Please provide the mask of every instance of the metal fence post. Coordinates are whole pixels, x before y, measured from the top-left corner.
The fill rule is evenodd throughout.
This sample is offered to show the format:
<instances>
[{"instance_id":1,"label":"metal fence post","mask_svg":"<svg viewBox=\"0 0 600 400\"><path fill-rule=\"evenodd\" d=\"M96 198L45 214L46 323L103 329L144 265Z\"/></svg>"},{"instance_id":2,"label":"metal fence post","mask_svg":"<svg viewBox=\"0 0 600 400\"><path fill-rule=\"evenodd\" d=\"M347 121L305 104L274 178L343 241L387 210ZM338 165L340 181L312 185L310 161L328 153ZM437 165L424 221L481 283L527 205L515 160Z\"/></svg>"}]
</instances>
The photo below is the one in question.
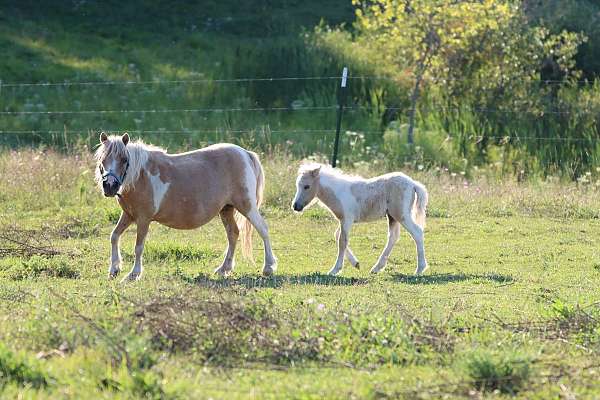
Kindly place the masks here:
<instances>
[{"instance_id":1,"label":"metal fence post","mask_svg":"<svg viewBox=\"0 0 600 400\"><path fill-rule=\"evenodd\" d=\"M336 167L339 145L340 133L342 117L347 84L348 68L344 66L343 70L341 84L338 95L337 119L336 128L336 134L331 165L334 169Z\"/></svg>"}]
</instances>

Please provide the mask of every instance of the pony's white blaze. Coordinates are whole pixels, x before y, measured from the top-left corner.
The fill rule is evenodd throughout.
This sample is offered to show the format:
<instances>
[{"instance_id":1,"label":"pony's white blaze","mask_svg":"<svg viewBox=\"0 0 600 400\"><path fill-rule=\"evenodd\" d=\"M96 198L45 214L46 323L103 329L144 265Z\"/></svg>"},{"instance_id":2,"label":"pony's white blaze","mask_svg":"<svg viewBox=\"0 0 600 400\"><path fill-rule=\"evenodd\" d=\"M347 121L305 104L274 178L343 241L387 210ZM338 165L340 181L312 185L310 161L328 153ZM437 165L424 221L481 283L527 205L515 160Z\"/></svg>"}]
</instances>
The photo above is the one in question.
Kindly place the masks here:
<instances>
[{"instance_id":1,"label":"pony's white blaze","mask_svg":"<svg viewBox=\"0 0 600 400\"><path fill-rule=\"evenodd\" d=\"M389 224L387 245L370 272L376 273L384 268L394 245L398 239L400 225L404 226L414 239L417 249L417 263L416 274L421 274L427 267L424 249L424 235L425 213L428 197L425 187L420 183L401 173L392 173L369 179L346 175L321 164L307 164L300 167L296 181L297 191L292 207L295 211L300 211L308 206L316 199L339 220L340 225L335 235L338 243L338 257L335 264L329 273L336 276L343 268L344 254L348 258L352 265L358 268L359 263L348 245L348 236L353 223L358 222L370 221L387 216Z\"/></svg>"},{"instance_id":2,"label":"pony's white blaze","mask_svg":"<svg viewBox=\"0 0 600 400\"><path fill-rule=\"evenodd\" d=\"M241 234L244 255L252 256L252 226L256 229L263 240L265 252L263 274L270 275L276 270L276 259L272 252L267 225L258 210L264 191L264 176L261 164L256 154L231 144L214 145L200 150L179 154L168 154L162 149L140 142L130 142L128 135L108 137L102 133L101 145L95 153L99 164L113 168L116 174L125 176L119 191L118 201L123 211L119 220L111 235L112 254L109 276L114 278L120 271L119 237L133 223L137 224L134 267L125 279L138 279L142 273L142 257L145 239L151 222L156 221L164 225L178 229L194 229L208 222L219 214L227 233L228 245L224 259L215 272L225 275L232 271L234 263L234 253L237 241ZM99 166L95 175L101 189L103 177Z\"/></svg>"},{"instance_id":3,"label":"pony's white blaze","mask_svg":"<svg viewBox=\"0 0 600 400\"><path fill-rule=\"evenodd\" d=\"M160 209L161 204L166 194L169 189L170 183L168 182L163 182L160 177L160 173L156 175L151 175L149 176L152 188L154 208L154 212L157 213Z\"/></svg>"}]
</instances>

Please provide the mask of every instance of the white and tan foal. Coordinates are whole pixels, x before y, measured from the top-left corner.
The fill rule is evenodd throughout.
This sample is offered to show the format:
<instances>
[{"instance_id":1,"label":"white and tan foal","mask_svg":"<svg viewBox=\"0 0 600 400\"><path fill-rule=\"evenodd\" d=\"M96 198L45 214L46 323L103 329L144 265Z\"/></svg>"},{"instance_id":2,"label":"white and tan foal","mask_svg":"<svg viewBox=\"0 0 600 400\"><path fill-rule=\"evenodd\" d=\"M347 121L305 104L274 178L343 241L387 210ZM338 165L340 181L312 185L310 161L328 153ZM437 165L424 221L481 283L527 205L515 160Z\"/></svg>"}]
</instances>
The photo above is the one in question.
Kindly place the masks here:
<instances>
[{"instance_id":1,"label":"white and tan foal","mask_svg":"<svg viewBox=\"0 0 600 400\"><path fill-rule=\"evenodd\" d=\"M111 235L112 255L108 273L110 278L116 277L122 268L119 241L121 235L134 221L137 226L134 267L124 280L137 280L142 274L142 254L150 223L154 221L175 229L193 229L205 224L219 215L227 232L228 245L224 260L215 272L225 276L233 270L235 248L241 229L243 253L251 257L251 227L254 226L263 240L265 253L263 275L270 275L276 270L276 261L271 248L267 225L258 210L262 200L265 181L263 170L257 155L238 146L230 144L217 144L198 150L180 154L167 154L163 149L145 144L141 141L130 142L127 132L122 136L108 136L103 132L100 137L101 144L96 153L97 164L96 178L105 196L110 197L116 196L122 212L118 222ZM246 218L236 218L236 211Z\"/></svg>"},{"instance_id":2,"label":"white and tan foal","mask_svg":"<svg viewBox=\"0 0 600 400\"><path fill-rule=\"evenodd\" d=\"M427 268L424 247L424 237L425 215L428 198L427 190L422 184L399 172L392 173L369 179L346 175L325 165L317 164L305 164L300 167L296 181L297 191L291 208L299 213L316 199L338 219L340 224L335 234L338 245L338 256L335 264L328 274L337 275L342 269L345 255L353 266L359 268L359 263L348 245L352 223L370 221L387 216L388 222L388 236L387 243L377 262L371 269L371 273L377 273L385 267L393 247L399 237L401 225L405 227L416 243L417 255L417 266L415 274L422 274Z\"/></svg>"}]
</instances>

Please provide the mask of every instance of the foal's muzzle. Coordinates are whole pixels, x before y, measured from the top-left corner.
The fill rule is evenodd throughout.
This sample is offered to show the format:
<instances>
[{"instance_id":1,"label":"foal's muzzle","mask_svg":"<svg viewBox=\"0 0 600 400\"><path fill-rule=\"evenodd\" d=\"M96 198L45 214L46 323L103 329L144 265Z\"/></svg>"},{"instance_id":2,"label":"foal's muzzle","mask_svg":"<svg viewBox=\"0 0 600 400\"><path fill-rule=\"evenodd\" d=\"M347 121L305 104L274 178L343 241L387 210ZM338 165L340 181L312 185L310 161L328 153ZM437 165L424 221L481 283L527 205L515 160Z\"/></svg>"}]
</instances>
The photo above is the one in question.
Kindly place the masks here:
<instances>
[{"instance_id":1,"label":"foal's muzzle","mask_svg":"<svg viewBox=\"0 0 600 400\"><path fill-rule=\"evenodd\" d=\"M292 206L293 210L298 212L302 211L304 207L297 202L294 202Z\"/></svg>"}]
</instances>

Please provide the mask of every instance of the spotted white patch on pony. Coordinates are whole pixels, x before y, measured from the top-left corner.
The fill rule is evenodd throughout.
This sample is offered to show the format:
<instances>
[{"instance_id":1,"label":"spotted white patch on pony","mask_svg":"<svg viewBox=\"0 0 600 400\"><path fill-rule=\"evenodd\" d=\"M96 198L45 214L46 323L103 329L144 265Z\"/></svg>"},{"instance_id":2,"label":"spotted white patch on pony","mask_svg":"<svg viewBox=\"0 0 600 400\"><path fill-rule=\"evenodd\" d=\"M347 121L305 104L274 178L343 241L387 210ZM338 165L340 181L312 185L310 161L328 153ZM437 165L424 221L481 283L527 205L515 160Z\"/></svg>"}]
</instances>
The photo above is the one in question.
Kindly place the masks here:
<instances>
[{"instance_id":1,"label":"spotted white patch on pony","mask_svg":"<svg viewBox=\"0 0 600 400\"><path fill-rule=\"evenodd\" d=\"M151 183L153 196L154 210L155 214L159 212L161 204L166 194L169 189L170 183L161 181L160 173L155 175L148 175Z\"/></svg>"}]
</instances>

